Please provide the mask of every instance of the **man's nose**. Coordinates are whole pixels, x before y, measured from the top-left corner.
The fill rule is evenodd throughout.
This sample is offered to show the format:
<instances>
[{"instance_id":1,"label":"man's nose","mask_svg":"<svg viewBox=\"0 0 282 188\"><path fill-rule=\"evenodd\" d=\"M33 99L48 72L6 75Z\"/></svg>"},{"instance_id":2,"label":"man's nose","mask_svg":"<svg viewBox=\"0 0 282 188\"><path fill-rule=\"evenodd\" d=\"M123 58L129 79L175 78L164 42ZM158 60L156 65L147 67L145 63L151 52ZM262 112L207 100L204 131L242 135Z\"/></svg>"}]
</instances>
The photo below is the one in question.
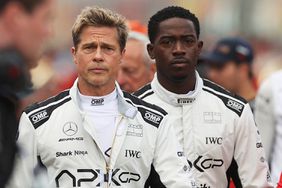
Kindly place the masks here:
<instances>
[{"instance_id":1,"label":"man's nose","mask_svg":"<svg viewBox=\"0 0 282 188\"><path fill-rule=\"evenodd\" d=\"M186 53L186 50L183 44L179 41L177 41L174 46L173 50L173 54L176 55L182 55Z\"/></svg>"},{"instance_id":2,"label":"man's nose","mask_svg":"<svg viewBox=\"0 0 282 188\"><path fill-rule=\"evenodd\" d=\"M99 62L103 61L103 55L102 51L100 47L97 47L96 52L95 50L93 60L97 62Z\"/></svg>"}]
</instances>

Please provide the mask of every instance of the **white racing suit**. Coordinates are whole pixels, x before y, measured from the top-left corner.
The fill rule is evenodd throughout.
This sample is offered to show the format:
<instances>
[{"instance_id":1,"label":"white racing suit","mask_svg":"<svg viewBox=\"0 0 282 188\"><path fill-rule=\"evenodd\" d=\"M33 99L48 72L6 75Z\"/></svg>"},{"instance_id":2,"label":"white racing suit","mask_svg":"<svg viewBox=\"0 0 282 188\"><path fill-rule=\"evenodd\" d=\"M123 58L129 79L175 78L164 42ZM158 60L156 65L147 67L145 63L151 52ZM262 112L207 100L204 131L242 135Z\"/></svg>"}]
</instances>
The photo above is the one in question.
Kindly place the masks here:
<instances>
[{"instance_id":1,"label":"white racing suit","mask_svg":"<svg viewBox=\"0 0 282 188\"><path fill-rule=\"evenodd\" d=\"M177 140L172 126L168 124L166 112L162 109L154 105L149 104L127 93L121 91L116 83L118 94L118 107L120 114L116 124L117 128L113 144L109 152L110 158L108 163L103 154L100 145L97 141L95 132L91 132L90 125L100 122L92 122L85 112L81 111L79 106L77 97L78 93L77 82L75 82L74 86L69 90L63 92L58 95L40 103L36 103L25 110L21 117L19 128L18 144L21 149L21 155L20 155L12 178L10 182L10 187L15 188L19 187L29 188L33 183L33 171L39 163L47 168L48 175L49 187L82 187L86 188L99 187L120 187L139 188L144 187L144 184L149 175L151 163L153 163L162 180L167 187L176 188L182 188L191 187L189 183L188 163L181 153L183 152Z\"/></svg>"},{"instance_id":2,"label":"white racing suit","mask_svg":"<svg viewBox=\"0 0 282 188\"><path fill-rule=\"evenodd\" d=\"M185 154L190 165L194 179L193 186L199 188L224 188L228 187L229 177L232 176L235 183L238 187L272 187L271 180L265 155L257 128L254 122L253 115L249 106L246 101L230 93L219 86L207 80L202 80L196 72L196 84L194 92L187 94L176 94L168 91L159 84L156 74L151 84L145 86L135 93L139 98L156 105L160 106L168 112L170 118L174 123L173 125L176 131L177 136L184 149ZM152 188L157 185L151 185Z\"/></svg>"},{"instance_id":3,"label":"white racing suit","mask_svg":"<svg viewBox=\"0 0 282 188\"><path fill-rule=\"evenodd\" d=\"M261 133L262 140L266 153L267 158L270 165L271 173L274 183L277 183L282 172L282 83L282 72L281 70L274 73L262 83L258 92L255 102L255 117L257 125Z\"/></svg>"}]
</instances>

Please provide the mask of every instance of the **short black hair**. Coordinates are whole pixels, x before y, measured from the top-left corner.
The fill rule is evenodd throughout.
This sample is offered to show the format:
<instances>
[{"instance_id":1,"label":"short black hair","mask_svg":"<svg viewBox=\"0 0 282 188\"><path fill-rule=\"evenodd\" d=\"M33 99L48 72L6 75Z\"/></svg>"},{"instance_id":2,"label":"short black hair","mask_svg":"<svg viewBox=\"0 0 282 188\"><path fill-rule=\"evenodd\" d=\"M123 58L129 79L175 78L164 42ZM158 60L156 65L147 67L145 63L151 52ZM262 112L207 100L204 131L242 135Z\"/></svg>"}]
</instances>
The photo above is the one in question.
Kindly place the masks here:
<instances>
[{"instance_id":1,"label":"short black hair","mask_svg":"<svg viewBox=\"0 0 282 188\"><path fill-rule=\"evenodd\" d=\"M188 10L182 7L176 6L168 6L170 7L163 8L163 9L159 11L151 17L148 23L148 35L151 43L153 43L155 39L159 29L159 24L163 21L172 18L176 17L181 18L187 19L193 22L196 32L197 38L199 38L200 32L200 26L198 18L192 13Z\"/></svg>"},{"instance_id":2,"label":"short black hair","mask_svg":"<svg viewBox=\"0 0 282 188\"><path fill-rule=\"evenodd\" d=\"M0 14L8 4L8 3L15 2L17 2L22 5L25 10L30 13L34 10L34 8L45 1L46 0L1 0L0 3Z\"/></svg>"}]
</instances>

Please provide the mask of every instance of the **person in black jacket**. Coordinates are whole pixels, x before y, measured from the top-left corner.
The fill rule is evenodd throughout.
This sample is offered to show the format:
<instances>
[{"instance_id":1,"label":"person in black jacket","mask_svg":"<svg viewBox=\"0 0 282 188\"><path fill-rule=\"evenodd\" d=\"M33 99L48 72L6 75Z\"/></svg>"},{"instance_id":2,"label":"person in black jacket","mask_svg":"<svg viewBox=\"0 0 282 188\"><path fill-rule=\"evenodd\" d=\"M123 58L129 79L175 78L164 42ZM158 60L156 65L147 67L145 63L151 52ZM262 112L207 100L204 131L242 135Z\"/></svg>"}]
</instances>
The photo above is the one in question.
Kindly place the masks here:
<instances>
[{"instance_id":1,"label":"person in black jacket","mask_svg":"<svg viewBox=\"0 0 282 188\"><path fill-rule=\"evenodd\" d=\"M1 0L0 3L0 65L0 157L0 188L4 187L13 169L14 158L16 153L16 145L15 143L18 123L17 112L20 97L30 88L31 84L29 73L29 70L37 65L37 61L42 53L43 43L51 33L51 18L54 2L54 0Z\"/></svg>"}]
</instances>

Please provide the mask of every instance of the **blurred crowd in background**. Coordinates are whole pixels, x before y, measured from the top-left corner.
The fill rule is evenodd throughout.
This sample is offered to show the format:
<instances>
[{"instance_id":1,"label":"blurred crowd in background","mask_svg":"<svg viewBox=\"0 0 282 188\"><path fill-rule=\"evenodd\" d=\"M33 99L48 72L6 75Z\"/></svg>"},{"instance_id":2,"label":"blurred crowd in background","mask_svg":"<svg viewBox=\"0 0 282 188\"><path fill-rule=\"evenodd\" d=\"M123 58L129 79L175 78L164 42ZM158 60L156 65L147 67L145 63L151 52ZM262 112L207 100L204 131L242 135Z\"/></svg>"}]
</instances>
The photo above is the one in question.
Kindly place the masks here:
<instances>
[{"instance_id":1,"label":"blurred crowd in background","mask_svg":"<svg viewBox=\"0 0 282 188\"><path fill-rule=\"evenodd\" d=\"M52 95L57 92L57 88L66 88L71 85L74 75L74 66L70 51L72 45L71 36L71 29L73 21L81 9L86 6L96 5L114 10L125 16L131 21L131 25L141 32L146 33L146 24L150 15L157 10L163 7L171 5L179 5L189 9L198 16L201 24L201 38L204 42L204 51L211 50L215 44L217 40L223 37L238 36L243 38L250 42L254 49L255 58L253 64L253 71L258 87L262 80L275 70L282 68L281 56L282 42L281 31L282 33L282 12L279 10L282 4L282 1L274 1L270 3L264 0L260 1L252 0L247 1L241 0L236 1L228 0L216 0L206 1L202 0L172 1L165 1L159 0L155 1L141 0L96 1L90 0L58 0L56 8L56 14L54 18L54 35L51 39L47 47L45 55L41 60L42 61L36 69L32 70L32 76L35 90L49 82L53 83L44 88L51 91L44 90L43 95Z\"/></svg>"}]
</instances>

